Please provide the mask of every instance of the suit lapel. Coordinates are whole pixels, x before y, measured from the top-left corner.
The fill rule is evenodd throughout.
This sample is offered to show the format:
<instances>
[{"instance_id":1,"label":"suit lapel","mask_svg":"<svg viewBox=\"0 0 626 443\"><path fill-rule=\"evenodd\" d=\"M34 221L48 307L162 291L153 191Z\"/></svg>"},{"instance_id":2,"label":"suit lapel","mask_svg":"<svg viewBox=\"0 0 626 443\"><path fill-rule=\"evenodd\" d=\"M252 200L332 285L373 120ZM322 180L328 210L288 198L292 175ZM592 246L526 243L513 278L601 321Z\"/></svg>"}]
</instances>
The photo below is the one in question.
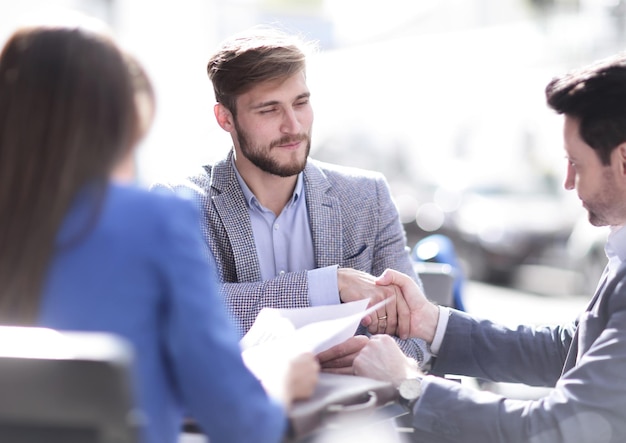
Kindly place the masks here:
<instances>
[{"instance_id":1,"label":"suit lapel","mask_svg":"<svg viewBox=\"0 0 626 443\"><path fill-rule=\"evenodd\" d=\"M231 163L232 150L227 159L216 164L213 170L211 186L219 192L211 199L224 229L233 252L233 256L238 281L243 282L257 281L261 280L260 266L247 205Z\"/></svg>"},{"instance_id":2,"label":"suit lapel","mask_svg":"<svg viewBox=\"0 0 626 443\"><path fill-rule=\"evenodd\" d=\"M568 351L564 366L563 367L562 374L574 367L578 358L579 340L579 327L577 325L570 347ZM599 301L602 295L607 288L608 276L608 264L605 268L594 295L588 304L584 312L585 313L592 311L594 307Z\"/></svg>"},{"instance_id":3,"label":"suit lapel","mask_svg":"<svg viewBox=\"0 0 626 443\"><path fill-rule=\"evenodd\" d=\"M305 192L312 234L316 267L323 267L341 264L343 255L342 244L342 229L341 206L339 200L335 197L330 195L331 185L323 173L310 159L304 171L304 178Z\"/></svg>"}]
</instances>

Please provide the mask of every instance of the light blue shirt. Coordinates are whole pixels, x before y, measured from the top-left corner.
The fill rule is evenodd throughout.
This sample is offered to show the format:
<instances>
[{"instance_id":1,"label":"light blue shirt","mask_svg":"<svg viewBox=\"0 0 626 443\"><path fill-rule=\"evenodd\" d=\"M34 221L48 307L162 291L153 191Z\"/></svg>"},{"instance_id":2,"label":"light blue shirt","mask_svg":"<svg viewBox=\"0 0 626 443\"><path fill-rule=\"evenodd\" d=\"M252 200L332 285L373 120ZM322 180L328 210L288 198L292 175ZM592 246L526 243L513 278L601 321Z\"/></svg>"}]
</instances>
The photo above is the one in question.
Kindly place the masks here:
<instances>
[{"instance_id":1,"label":"light blue shirt","mask_svg":"<svg viewBox=\"0 0 626 443\"><path fill-rule=\"evenodd\" d=\"M233 160L233 166L248 207L257 252L260 265L262 280L269 280L286 273L308 270L309 300L312 306L336 304L340 303L337 280L337 266L332 266L316 269L312 236L304 188L303 173L299 173L294 191L291 198L278 216L261 204L240 175Z\"/></svg>"}]
</instances>

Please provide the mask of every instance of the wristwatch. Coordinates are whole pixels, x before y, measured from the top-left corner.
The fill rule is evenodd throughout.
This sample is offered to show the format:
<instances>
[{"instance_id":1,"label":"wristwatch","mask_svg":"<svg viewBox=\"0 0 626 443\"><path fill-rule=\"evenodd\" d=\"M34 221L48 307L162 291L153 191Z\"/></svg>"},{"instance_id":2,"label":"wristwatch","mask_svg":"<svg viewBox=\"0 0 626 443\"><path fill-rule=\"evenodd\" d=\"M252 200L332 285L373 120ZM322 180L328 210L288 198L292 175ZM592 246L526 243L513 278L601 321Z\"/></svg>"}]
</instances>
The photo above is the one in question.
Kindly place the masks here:
<instances>
[{"instance_id":1,"label":"wristwatch","mask_svg":"<svg viewBox=\"0 0 626 443\"><path fill-rule=\"evenodd\" d=\"M406 407L410 409L415 403L419 398L421 394L421 390L422 376L418 376L416 377L403 380L399 386L398 385L398 390L400 395L399 399L399 403Z\"/></svg>"}]
</instances>

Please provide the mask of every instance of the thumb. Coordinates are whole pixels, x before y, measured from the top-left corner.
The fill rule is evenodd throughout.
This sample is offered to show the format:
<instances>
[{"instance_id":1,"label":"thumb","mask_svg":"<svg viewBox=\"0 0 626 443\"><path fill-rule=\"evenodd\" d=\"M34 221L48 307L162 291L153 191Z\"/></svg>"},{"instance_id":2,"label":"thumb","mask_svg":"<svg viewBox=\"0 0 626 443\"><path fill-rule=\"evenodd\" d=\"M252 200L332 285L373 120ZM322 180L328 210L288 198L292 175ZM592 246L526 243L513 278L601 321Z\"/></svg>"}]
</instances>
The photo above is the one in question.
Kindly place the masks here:
<instances>
[{"instance_id":1,"label":"thumb","mask_svg":"<svg viewBox=\"0 0 626 443\"><path fill-rule=\"evenodd\" d=\"M394 281L393 270L391 269L386 269L375 281L377 285L384 286L391 285Z\"/></svg>"},{"instance_id":2,"label":"thumb","mask_svg":"<svg viewBox=\"0 0 626 443\"><path fill-rule=\"evenodd\" d=\"M376 279L376 284L383 286L394 284L400 287L404 287L414 282L409 276L402 273L396 270L392 269L386 269L381 276Z\"/></svg>"}]
</instances>

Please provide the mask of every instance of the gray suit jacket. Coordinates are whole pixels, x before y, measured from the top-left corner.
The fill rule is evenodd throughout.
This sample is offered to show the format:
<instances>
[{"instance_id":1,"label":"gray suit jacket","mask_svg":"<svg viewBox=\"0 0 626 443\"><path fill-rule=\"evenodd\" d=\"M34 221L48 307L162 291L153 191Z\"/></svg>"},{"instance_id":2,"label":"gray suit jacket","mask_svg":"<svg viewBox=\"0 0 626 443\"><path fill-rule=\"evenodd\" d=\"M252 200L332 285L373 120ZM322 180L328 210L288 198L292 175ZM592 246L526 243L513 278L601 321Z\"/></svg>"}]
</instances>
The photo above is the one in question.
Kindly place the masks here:
<instances>
[{"instance_id":1,"label":"gray suit jacket","mask_svg":"<svg viewBox=\"0 0 626 443\"><path fill-rule=\"evenodd\" d=\"M510 400L491 393L472 391L453 382L435 377L427 377L423 387L423 394L414 409L414 424L417 429L418 441L433 442L493 443L497 442L566 443L616 443L626 441L626 269L622 269L612 281L602 283L585 311L571 324L558 327L529 328L521 326L515 330L500 327L488 321L478 320L458 311L452 311L440 352L433 366L433 372L440 375L449 373L473 376L497 381L526 383L532 385L554 387L550 394L537 401Z\"/></svg>"},{"instance_id":2,"label":"gray suit jacket","mask_svg":"<svg viewBox=\"0 0 626 443\"><path fill-rule=\"evenodd\" d=\"M387 268L392 268L410 275L419 282L413 269L406 243L406 236L384 176L380 173L327 164L309 159L304 172L304 185L313 239L315 264L317 268L335 265L357 269L378 276ZM167 187L181 193L191 193L199 201L204 219L203 228L205 237L216 262L219 281L223 283L222 290L232 317L242 335L249 330L262 307L292 308L309 306L307 271L287 273L268 281L261 281L260 268L247 205L231 162L232 150L227 157L213 165L206 165L202 171L181 183L156 184L155 187ZM422 362L425 343L420 340L397 340L404 352Z\"/></svg>"}]
</instances>

